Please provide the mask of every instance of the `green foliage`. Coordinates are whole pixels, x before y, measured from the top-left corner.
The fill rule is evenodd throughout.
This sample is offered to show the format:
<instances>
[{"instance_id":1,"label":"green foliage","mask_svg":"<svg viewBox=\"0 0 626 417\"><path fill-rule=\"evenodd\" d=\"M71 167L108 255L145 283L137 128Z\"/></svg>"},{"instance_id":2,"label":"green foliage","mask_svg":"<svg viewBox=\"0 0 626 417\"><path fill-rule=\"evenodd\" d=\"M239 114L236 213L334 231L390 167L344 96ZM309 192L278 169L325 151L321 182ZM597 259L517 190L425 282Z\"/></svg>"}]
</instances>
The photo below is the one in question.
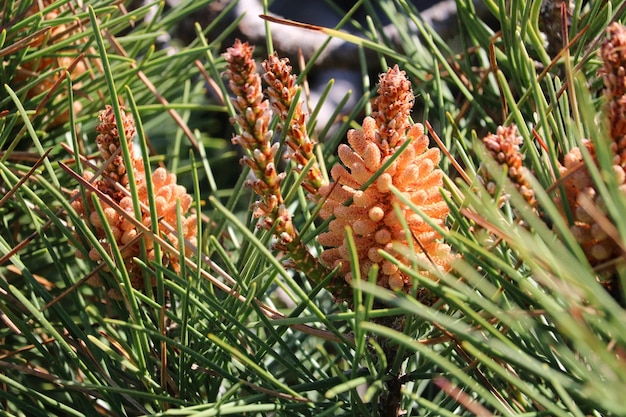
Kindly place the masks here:
<instances>
[{"instance_id":1,"label":"green foliage","mask_svg":"<svg viewBox=\"0 0 626 417\"><path fill-rule=\"evenodd\" d=\"M490 17L479 15L472 0L457 0L459 33L453 41L439 37L407 0L361 1L355 6L378 11L365 27L347 17L360 31L358 37L328 28L326 32L356 45L379 59L360 62L363 75L397 63L414 83L417 107L415 121L429 120L449 154L441 164L448 176L450 219L444 238L459 256L453 270L435 282L420 275L415 267L398 266L439 298L433 306L423 305L405 293L391 293L373 285L376 270L354 285L354 308L335 302L322 283L312 283L272 249L270 232L258 228L248 206L256 199L244 185L248 170L239 168L226 121L233 106L214 97L226 96L222 53L233 26L222 32L216 29L226 11L185 47L156 48L157 38L212 1L184 1L167 11L161 3L128 11L108 1L51 1L43 12L28 14L29 1L7 0L0 10L0 84L0 414L11 416L135 415L390 416L395 410L378 410L390 393L400 393L400 406L410 416L492 415L555 416L626 416L626 316L622 305L626 280L623 256L615 261L612 278L619 284L612 295L597 280L604 272L595 270L572 235L556 198L557 160L587 137L594 141L598 163L589 165L618 242L626 242L625 201L612 174L597 51L609 22L625 19L623 0L575 2L568 51L551 57L540 32L540 0L485 1ZM136 260L152 283L143 291L131 288L118 248L106 249L69 203L88 162L77 157L94 156L96 113L109 103L118 109L121 102L136 116L138 148L153 167L160 163L176 174L194 197L193 207L199 215L197 252L186 259L180 247L181 268L178 273L160 261ZM524 141L522 149L539 205L533 211L483 150L477 138L514 121ZM305 198L296 172L287 164L283 191L301 235L313 254L322 251L314 237L327 226L315 220L317 208ZM332 126L316 126L323 162L328 169L337 161L336 149L348 128L356 126L375 89L364 80L366 93L354 110ZM46 57L65 58L87 65L81 74L74 68L46 68L23 80L19 72ZM482 165L509 198L501 208L476 177ZM402 49L380 31L385 18L399 31ZM56 83L33 95L30 90L52 76ZM100 266L85 255L93 246L105 261ZM405 319L401 329L382 325L398 317ZM47 28L76 27L64 37ZM68 5L56 17L43 19L47 12ZM51 38L40 47L29 46L37 37ZM103 283L92 288L85 282L96 275ZM109 288L121 293L121 299L110 297Z\"/></svg>"}]
</instances>

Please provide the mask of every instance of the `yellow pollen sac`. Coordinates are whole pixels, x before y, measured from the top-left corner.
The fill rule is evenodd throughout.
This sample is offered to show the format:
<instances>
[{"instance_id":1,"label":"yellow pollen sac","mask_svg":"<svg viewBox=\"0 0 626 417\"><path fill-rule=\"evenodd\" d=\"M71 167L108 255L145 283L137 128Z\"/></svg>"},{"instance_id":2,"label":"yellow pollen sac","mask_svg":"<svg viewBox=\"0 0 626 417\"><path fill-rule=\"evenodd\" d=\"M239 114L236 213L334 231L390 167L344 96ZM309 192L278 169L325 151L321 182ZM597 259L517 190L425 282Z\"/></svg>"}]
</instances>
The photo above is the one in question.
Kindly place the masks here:
<instances>
[{"instance_id":1,"label":"yellow pollen sac","mask_svg":"<svg viewBox=\"0 0 626 417\"><path fill-rule=\"evenodd\" d=\"M353 223L353 230L355 234L362 236L367 236L371 234L376 230L377 224L374 222L363 219L359 219Z\"/></svg>"},{"instance_id":2,"label":"yellow pollen sac","mask_svg":"<svg viewBox=\"0 0 626 417\"><path fill-rule=\"evenodd\" d=\"M371 220L375 222L378 222L382 220L384 216L384 210L380 207L376 206L374 207L373 207L369 210L368 215Z\"/></svg>"},{"instance_id":3,"label":"yellow pollen sac","mask_svg":"<svg viewBox=\"0 0 626 417\"><path fill-rule=\"evenodd\" d=\"M383 261L384 258L382 256L378 251L378 247L371 247L368 251L368 259L375 263L379 263Z\"/></svg>"},{"instance_id":4,"label":"yellow pollen sac","mask_svg":"<svg viewBox=\"0 0 626 417\"><path fill-rule=\"evenodd\" d=\"M404 287L404 281L399 273L397 273L390 276L388 282L390 289L397 291L402 290Z\"/></svg>"},{"instance_id":5,"label":"yellow pollen sac","mask_svg":"<svg viewBox=\"0 0 626 417\"><path fill-rule=\"evenodd\" d=\"M377 231L375 235L375 239L378 244L384 245L388 244L391 240L392 236L389 230L385 229L381 229Z\"/></svg>"}]
</instances>

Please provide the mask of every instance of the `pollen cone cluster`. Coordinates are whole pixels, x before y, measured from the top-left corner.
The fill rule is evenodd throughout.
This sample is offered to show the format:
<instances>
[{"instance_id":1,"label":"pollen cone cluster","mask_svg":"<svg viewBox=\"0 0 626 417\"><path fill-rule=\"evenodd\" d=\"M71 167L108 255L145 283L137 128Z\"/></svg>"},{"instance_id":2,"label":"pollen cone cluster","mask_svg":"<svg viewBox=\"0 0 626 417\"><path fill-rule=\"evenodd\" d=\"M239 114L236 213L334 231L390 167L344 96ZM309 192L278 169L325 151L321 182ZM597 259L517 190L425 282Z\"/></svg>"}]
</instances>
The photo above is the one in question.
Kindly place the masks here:
<instances>
[{"instance_id":1,"label":"pollen cone cluster","mask_svg":"<svg viewBox=\"0 0 626 417\"><path fill-rule=\"evenodd\" d=\"M605 96L608 100L608 114L610 134L611 138L614 142L612 146L615 156L614 163L624 168L626 165L626 27L614 21L607 30L608 38L603 44L600 52L603 63L603 67L600 72L603 76L605 88L604 92Z\"/></svg>"},{"instance_id":2,"label":"pollen cone cluster","mask_svg":"<svg viewBox=\"0 0 626 417\"><path fill-rule=\"evenodd\" d=\"M606 230L597 220L597 213L606 213L605 204L599 193L583 158L583 151L576 146L566 154L559 169L562 180L561 184L564 191L564 199L568 205L573 221L570 227L573 234L583 249L591 265L598 265L616 258L621 254L618 244L607 235ZM614 22L607 30L607 38L602 45L599 53L604 65L600 71L605 85L604 94L608 101L607 114L611 147L614 156L613 167L620 189L626 194L626 27ZM594 145L588 140L583 140L583 146L595 161ZM584 207L592 207L596 210L588 211Z\"/></svg>"},{"instance_id":3,"label":"pollen cone cluster","mask_svg":"<svg viewBox=\"0 0 626 417\"><path fill-rule=\"evenodd\" d=\"M17 71L14 80L18 85L39 77L41 73L55 71L47 77L42 79L28 90L27 97L31 98L48 92L61 77L64 70L68 68L79 54L79 46L77 41L76 49L70 50L63 50L61 54L57 52L55 56L45 55L41 57L23 62ZM68 38L78 32L79 28L78 23L72 24L57 24L47 33L34 38L29 45L31 49L38 50ZM60 6L43 15L43 22L51 22L70 8L66 6ZM52 4L52 0L33 1L27 13L29 15L35 14ZM86 71L85 61L78 61L71 72L71 78L76 79ZM63 114L54 115L51 121L52 126L61 124L69 120L69 114L66 110ZM82 108L81 103L74 101L74 112L78 113Z\"/></svg>"},{"instance_id":4,"label":"pollen cone cluster","mask_svg":"<svg viewBox=\"0 0 626 417\"><path fill-rule=\"evenodd\" d=\"M408 292L412 286L411 278L401 271L395 263L384 258L382 252L386 252L405 265L411 265L398 248L412 248L425 265L431 266L421 274L433 276L432 269L449 270L450 247L439 240L440 236L423 217L398 198L392 191L393 186L432 221L443 228L449 209L442 195L443 173L438 167L440 156L439 149L429 149L429 141L421 124L412 124L408 117L413 104L411 84L397 66L381 76L374 114L364 119L362 129L348 131L348 144L339 145L338 153L342 163L334 166L331 171L333 182L320 188L323 204L320 215L324 219L330 219L329 231L319 236L319 242L326 248L320 257L330 268L339 265L339 275L344 282L334 282L335 287L344 286L353 279L348 245L345 235L346 228L350 226L354 238L361 276L365 279L373 265L379 266L377 282L381 287ZM391 158L395 158L378 177L373 177ZM417 291L418 298L426 299L427 293ZM399 155L400 147L409 142ZM407 222L408 230L403 227L402 222Z\"/></svg>"},{"instance_id":5,"label":"pollen cone cluster","mask_svg":"<svg viewBox=\"0 0 626 417\"><path fill-rule=\"evenodd\" d=\"M100 124L96 129L98 133L96 141L103 164L101 177L95 178L93 172L87 171L83 174L84 179L92 183L95 188L107 195L116 203L116 208L102 201L105 218L99 216L93 205L90 191L86 190L86 200L82 199L80 190L75 190L72 195L75 199L72 204L75 211L90 224L103 247L111 254L111 243L107 239L105 227L110 228L124 260L125 267L129 274L134 288L143 289L145 285L141 269L135 264L134 257L142 258L141 246L140 242L144 241L147 258L141 260L147 263L154 260L154 240L147 236L142 236L142 231L120 213L125 212L134 218L134 209L128 182L128 170L122 157L119 131L112 107L108 106L99 115ZM196 239L196 215L188 214L193 198L187 194L185 187L176 184L176 174L169 173L163 168L157 168L151 175L157 215L159 219L159 230L154 233L163 238L175 248L179 249L178 234L176 228L179 223L177 216L177 201L184 217L180 221L185 239L195 245ZM145 227L150 228L152 223L149 211L149 203L146 176L142 159L132 153L132 138L135 133L135 126L131 116L122 109L124 130L132 160L132 167L142 214L140 221ZM179 269L179 257L164 251L163 263L172 265L175 271ZM95 248L89 250L89 259L100 263L103 259ZM96 277L91 285L98 285L99 281ZM113 290L110 295L116 295Z\"/></svg>"},{"instance_id":6,"label":"pollen cone cluster","mask_svg":"<svg viewBox=\"0 0 626 417\"><path fill-rule=\"evenodd\" d=\"M601 212L605 212L602 198L597 192L596 187L586 166L580 148L576 147L565 155L562 166L558 167L563 180L562 185L567 203L573 218L570 230L585 253L587 258L592 265L596 265L614 258L619 254L619 246L610 238L602 227L583 206L584 200ZM619 179L622 184L626 178L623 170L619 165L615 165L614 169ZM593 158L594 152L593 146L590 141L584 140L583 145ZM622 191L626 191L626 185L622 185Z\"/></svg>"},{"instance_id":7,"label":"pollen cone cluster","mask_svg":"<svg viewBox=\"0 0 626 417\"><path fill-rule=\"evenodd\" d=\"M516 125L512 125L507 127L499 126L494 134L490 134L483 138L483 143L494 159L497 163L506 169L507 175L510 180L529 205L535 205L535 200L534 193L524 176L525 167L523 165L523 159L519 147L523 141L522 137L518 133ZM489 181L486 185L488 191L493 194L496 186L493 182Z\"/></svg>"}]
</instances>

